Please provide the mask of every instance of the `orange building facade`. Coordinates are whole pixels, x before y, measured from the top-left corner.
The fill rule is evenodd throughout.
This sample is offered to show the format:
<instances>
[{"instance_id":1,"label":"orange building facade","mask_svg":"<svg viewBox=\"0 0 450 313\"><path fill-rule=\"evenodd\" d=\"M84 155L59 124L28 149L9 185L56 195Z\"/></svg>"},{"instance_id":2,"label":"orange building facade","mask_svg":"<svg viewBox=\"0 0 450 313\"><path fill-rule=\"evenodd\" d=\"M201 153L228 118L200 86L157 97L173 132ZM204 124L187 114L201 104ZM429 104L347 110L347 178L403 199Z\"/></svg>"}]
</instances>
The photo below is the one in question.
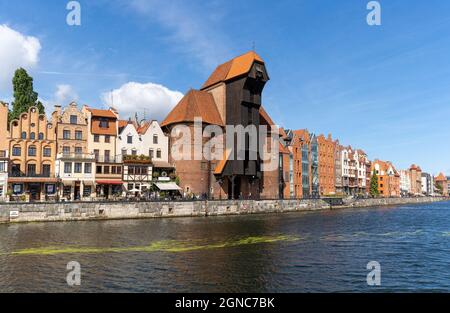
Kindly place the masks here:
<instances>
[{"instance_id":1,"label":"orange building facade","mask_svg":"<svg viewBox=\"0 0 450 313\"><path fill-rule=\"evenodd\" d=\"M37 107L30 107L28 112L22 113L18 120L13 120L10 124L9 151L11 166L10 176L8 179L9 188L15 197L25 197L26 200L31 201L35 200L39 201L48 200L56 196L57 190L57 180L55 176L56 142L56 138L55 125L47 121L47 117L43 114L39 114Z\"/></svg>"},{"instance_id":2,"label":"orange building facade","mask_svg":"<svg viewBox=\"0 0 450 313\"><path fill-rule=\"evenodd\" d=\"M323 134L317 137L318 142L319 160L319 186L321 196L329 195L333 195L336 193L335 180L335 160L336 142L334 142L330 133L326 138Z\"/></svg>"},{"instance_id":3,"label":"orange building facade","mask_svg":"<svg viewBox=\"0 0 450 313\"><path fill-rule=\"evenodd\" d=\"M371 172L372 174L376 173L378 178L378 187L379 195L386 198L391 197L400 197L400 175L391 162L389 162L378 160L372 161L372 168Z\"/></svg>"}]
</instances>

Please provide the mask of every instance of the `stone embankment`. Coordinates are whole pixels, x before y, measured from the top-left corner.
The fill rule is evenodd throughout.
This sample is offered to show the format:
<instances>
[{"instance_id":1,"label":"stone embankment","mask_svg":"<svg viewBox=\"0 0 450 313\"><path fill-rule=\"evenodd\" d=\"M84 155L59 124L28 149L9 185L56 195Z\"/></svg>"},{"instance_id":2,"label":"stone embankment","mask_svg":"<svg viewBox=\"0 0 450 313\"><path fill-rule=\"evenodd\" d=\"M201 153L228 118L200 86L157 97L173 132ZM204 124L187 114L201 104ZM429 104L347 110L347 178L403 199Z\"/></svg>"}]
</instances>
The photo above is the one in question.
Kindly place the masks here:
<instances>
[{"instance_id":1,"label":"stone embankment","mask_svg":"<svg viewBox=\"0 0 450 313\"><path fill-rule=\"evenodd\" d=\"M208 201L134 202L93 202L71 203L0 203L0 223L44 222L61 221L124 219L134 219L176 217L198 217L228 215L277 213L310 211L364 207L388 206L395 205L428 203L449 200L448 198L436 197L425 197L421 198L399 198L377 199L347 199L336 201L331 199L271 200Z\"/></svg>"}]
</instances>

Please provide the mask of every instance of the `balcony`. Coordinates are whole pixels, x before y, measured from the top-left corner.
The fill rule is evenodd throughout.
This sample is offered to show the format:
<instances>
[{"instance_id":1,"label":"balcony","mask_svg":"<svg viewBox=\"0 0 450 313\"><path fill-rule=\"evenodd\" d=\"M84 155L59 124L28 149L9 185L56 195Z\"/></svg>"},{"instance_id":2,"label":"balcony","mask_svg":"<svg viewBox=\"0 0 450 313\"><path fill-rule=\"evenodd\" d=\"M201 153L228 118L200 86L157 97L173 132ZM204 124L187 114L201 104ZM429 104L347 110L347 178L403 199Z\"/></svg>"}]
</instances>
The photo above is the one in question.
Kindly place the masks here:
<instances>
[{"instance_id":1,"label":"balcony","mask_svg":"<svg viewBox=\"0 0 450 313\"><path fill-rule=\"evenodd\" d=\"M103 156L99 156L97 155L93 157L97 163L101 163L116 164L121 164L122 162L122 157L121 155L113 157Z\"/></svg>"},{"instance_id":2,"label":"balcony","mask_svg":"<svg viewBox=\"0 0 450 313\"><path fill-rule=\"evenodd\" d=\"M55 176L51 173L44 173L40 174L34 173L24 173L20 171L14 171L14 170L8 175L11 177L15 177L19 178L20 177L39 178L48 178L53 177Z\"/></svg>"},{"instance_id":3,"label":"balcony","mask_svg":"<svg viewBox=\"0 0 450 313\"><path fill-rule=\"evenodd\" d=\"M64 160L78 160L91 161L95 161L96 159L94 154L73 153L72 153L61 153L57 155L57 159Z\"/></svg>"}]
</instances>

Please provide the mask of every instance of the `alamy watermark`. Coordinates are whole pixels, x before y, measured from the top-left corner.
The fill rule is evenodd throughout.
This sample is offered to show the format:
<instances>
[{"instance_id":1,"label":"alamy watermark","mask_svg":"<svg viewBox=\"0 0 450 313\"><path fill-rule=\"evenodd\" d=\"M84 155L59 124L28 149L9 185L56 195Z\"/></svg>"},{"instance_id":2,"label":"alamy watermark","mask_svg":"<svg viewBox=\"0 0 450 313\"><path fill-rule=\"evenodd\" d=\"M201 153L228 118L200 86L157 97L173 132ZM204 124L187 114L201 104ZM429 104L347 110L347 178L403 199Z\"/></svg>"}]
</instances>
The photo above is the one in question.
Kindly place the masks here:
<instances>
[{"instance_id":1,"label":"alamy watermark","mask_svg":"<svg viewBox=\"0 0 450 313\"><path fill-rule=\"evenodd\" d=\"M367 5L367 10L371 10L370 11L367 16L367 24L370 26L380 26L381 24L381 5L379 1L370 1Z\"/></svg>"},{"instance_id":2,"label":"alamy watermark","mask_svg":"<svg viewBox=\"0 0 450 313\"><path fill-rule=\"evenodd\" d=\"M367 276L367 284L370 286L381 286L381 266L379 262L375 261L372 261L367 264L367 270L371 270L370 271Z\"/></svg>"},{"instance_id":3,"label":"alamy watermark","mask_svg":"<svg viewBox=\"0 0 450 313\"><path fill-rule=\"evenodd\" d=\"M77 1L69 1L66 6L66 9L70 11L67 15L66 19L66 23L70 26L80 26L81 24L81 6L79 2Z\"/></svg>"},{"instance_id":4,"label":"alamy watermark","mask_svg":"<svg viewBox=\"0 0 450 313\"><path fill-rule=\"evenodd\" d=\"M77 286L81 286L81 267L80 263L75 261L72 261L67 264L66 268L69 272L67 273L66 280L67 284L71 287Z\"/></svg>"}]
</instances>

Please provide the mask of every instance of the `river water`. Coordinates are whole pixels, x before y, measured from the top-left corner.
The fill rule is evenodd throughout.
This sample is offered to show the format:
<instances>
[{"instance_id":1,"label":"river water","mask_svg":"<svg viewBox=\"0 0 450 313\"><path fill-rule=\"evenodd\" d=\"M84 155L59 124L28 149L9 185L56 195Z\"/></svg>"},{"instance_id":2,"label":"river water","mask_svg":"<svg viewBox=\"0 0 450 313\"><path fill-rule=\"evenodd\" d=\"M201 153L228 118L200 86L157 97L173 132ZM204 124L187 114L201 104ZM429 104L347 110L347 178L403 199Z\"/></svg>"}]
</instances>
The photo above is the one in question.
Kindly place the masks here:
<instances>
[{"instance_id":1,"label":"river water","mask_svg":"<svg viewBox=\"0 0 450 313\"><path fill-rule=\"evenodd\" d=\"M0 292L382 292L437 291L450 292L450 202L423 205L270 215L165 219L0 225ZM69 287L66 281L67 265L72 260L81 265L81 286ZM368 286L366 265L371 261L378 261L381 267L381 286Z\"/></svg>"}]
</instances>

